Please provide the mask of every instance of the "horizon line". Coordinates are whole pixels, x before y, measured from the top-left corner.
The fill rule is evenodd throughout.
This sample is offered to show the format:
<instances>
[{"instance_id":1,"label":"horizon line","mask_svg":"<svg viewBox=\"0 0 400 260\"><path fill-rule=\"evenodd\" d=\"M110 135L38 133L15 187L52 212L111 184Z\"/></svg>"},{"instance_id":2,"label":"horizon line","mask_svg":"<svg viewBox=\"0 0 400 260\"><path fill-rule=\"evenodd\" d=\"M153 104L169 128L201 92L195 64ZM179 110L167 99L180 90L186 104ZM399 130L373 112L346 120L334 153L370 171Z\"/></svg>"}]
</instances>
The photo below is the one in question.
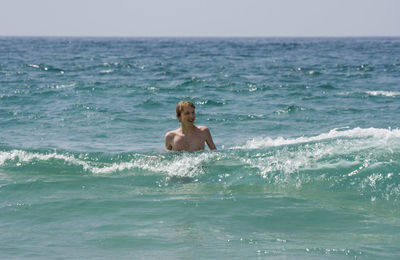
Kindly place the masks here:
<instances>
[{"instance_id":1,"label":"horizon line","mask_svg":"<svg viewBox=\"0 0 400 260\"><path fill-rule=\"evenodd\" d=\"M229 36L216 36L218 35L208 36L195 35L191 36L178 36L174 35L168 36L169 35L139 36L128 36L106 35L47 35L1 35L0 33L0 37L29 38L27 37L38 38L400 38L400 35L367 35L363 36L359 35L358 36L350 35L343 35L339 36L329 35L306 35L300 36L302 35L292 36L289 35L285 36L272 36L274 35L266 36L239 36L235 35Z\"/></svg>"}]
</instances>

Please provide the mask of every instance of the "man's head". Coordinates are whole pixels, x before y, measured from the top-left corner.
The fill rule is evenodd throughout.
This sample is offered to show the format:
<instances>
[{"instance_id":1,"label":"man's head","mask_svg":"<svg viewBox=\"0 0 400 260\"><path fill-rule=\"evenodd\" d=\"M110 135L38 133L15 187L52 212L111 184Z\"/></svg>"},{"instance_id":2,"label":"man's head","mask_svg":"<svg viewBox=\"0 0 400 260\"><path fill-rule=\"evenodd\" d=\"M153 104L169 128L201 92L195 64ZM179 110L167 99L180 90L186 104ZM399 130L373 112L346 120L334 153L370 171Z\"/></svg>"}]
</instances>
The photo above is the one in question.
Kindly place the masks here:
<instances>
[{"instance_id":1,"label":"man's head","mask_svg":"<svg viewBox=\"0 0 400 260\"><path fill-rule=\"evenodd\" d=\"M176 115L179 121L181 122L182 116L184 116L185 118L187 112L193 113L193 122L194 120L194 112L195 106L192 102L188 101L180 101L177 106L176 109ZM192 116L190 115L188 114L188 116ZM186 114L184 115L182 114Z\"/></svg>"}]
</instances>

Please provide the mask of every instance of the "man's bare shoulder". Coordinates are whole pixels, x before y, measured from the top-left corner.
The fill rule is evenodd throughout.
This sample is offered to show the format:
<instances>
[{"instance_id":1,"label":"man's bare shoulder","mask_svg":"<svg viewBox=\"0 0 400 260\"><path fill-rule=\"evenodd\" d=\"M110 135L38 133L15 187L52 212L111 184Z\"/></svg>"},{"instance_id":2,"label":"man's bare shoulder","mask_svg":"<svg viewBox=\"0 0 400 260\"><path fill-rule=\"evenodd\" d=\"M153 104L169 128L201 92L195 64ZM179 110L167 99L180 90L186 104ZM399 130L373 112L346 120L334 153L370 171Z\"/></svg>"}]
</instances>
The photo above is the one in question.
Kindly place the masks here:
<instances>
[{"instance_id":1,"label":"man's bare shoulder","mask_svg":"<svg viewBox=\"0 0 400 260\"><path fill-rule=\"evenodd\" d=\"M175 129L175 130L170 131L166 133L165 137L168 138L174 137L175 136L179 134L179 129Z\"/></svg>"},{"instance_id":2,"label":"man's bare shoulder","mask_svg":"<svg viewBox=\"0 0 400 260\"><path fill-rule=\"evenodd\" d=\"M165 146L167 150L173 150L174 148L173 149L174 144L174 141L173 141L178 134L178 130L180 129L175 129L177 130L170 131L166 133L165 138Z\"/></svg>"},{"instance_id":3,"label":"man's bare shoulder","mask_svg":"<svg viewBox=\"0 0 400 260\"><path fill-rule=\"evenodd\" d=\"M198 129L203 132L205 131L209 131L208 127L204 126L197 126Z\"/></svg>"}]
</instances>

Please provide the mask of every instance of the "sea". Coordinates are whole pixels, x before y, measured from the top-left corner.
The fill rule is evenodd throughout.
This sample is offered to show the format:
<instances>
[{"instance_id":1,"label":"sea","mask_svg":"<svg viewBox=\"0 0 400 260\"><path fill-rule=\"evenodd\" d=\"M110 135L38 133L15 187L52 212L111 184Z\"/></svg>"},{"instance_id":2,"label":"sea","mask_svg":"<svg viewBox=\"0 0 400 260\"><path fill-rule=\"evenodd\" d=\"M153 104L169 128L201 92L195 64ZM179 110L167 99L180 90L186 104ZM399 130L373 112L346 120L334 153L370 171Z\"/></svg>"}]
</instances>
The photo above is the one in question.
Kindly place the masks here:
<instances>
[{"instance_id":1,"label":"sea","mask_svg":"<svg viewBox=\"0 0 400 260\"><path fill-rule=\"evenodd\" d=\"M0 259L303 259L400 259L400 38L105 38L71 37L0 37ZM174 110L180 100L189 100L196 105L196 124L208 126L218 150L193 152L173 152L165 150L165 133L180 126Z\"/></svg>"}]
</instances>

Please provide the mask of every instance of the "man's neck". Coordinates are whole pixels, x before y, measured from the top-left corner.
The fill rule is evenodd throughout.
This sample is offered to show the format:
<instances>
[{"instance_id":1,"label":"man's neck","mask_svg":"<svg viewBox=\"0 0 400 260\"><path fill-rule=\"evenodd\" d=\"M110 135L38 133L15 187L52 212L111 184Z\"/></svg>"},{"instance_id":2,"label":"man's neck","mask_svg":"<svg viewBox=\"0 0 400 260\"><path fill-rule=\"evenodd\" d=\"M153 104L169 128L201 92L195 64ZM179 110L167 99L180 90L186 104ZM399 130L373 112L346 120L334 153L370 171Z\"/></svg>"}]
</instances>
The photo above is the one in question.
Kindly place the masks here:
<instances>
[{"instance_id":1,"label":"man's neck","mask_svg":"<svg viewBox=\"0 0 400 260\"><path fill-rule=\"evenodd\" d=\"M185 134L193 132L195 129L195 125L193 124L181 124L181 130L183 134Z\"/></svg>"}]
</instances>

